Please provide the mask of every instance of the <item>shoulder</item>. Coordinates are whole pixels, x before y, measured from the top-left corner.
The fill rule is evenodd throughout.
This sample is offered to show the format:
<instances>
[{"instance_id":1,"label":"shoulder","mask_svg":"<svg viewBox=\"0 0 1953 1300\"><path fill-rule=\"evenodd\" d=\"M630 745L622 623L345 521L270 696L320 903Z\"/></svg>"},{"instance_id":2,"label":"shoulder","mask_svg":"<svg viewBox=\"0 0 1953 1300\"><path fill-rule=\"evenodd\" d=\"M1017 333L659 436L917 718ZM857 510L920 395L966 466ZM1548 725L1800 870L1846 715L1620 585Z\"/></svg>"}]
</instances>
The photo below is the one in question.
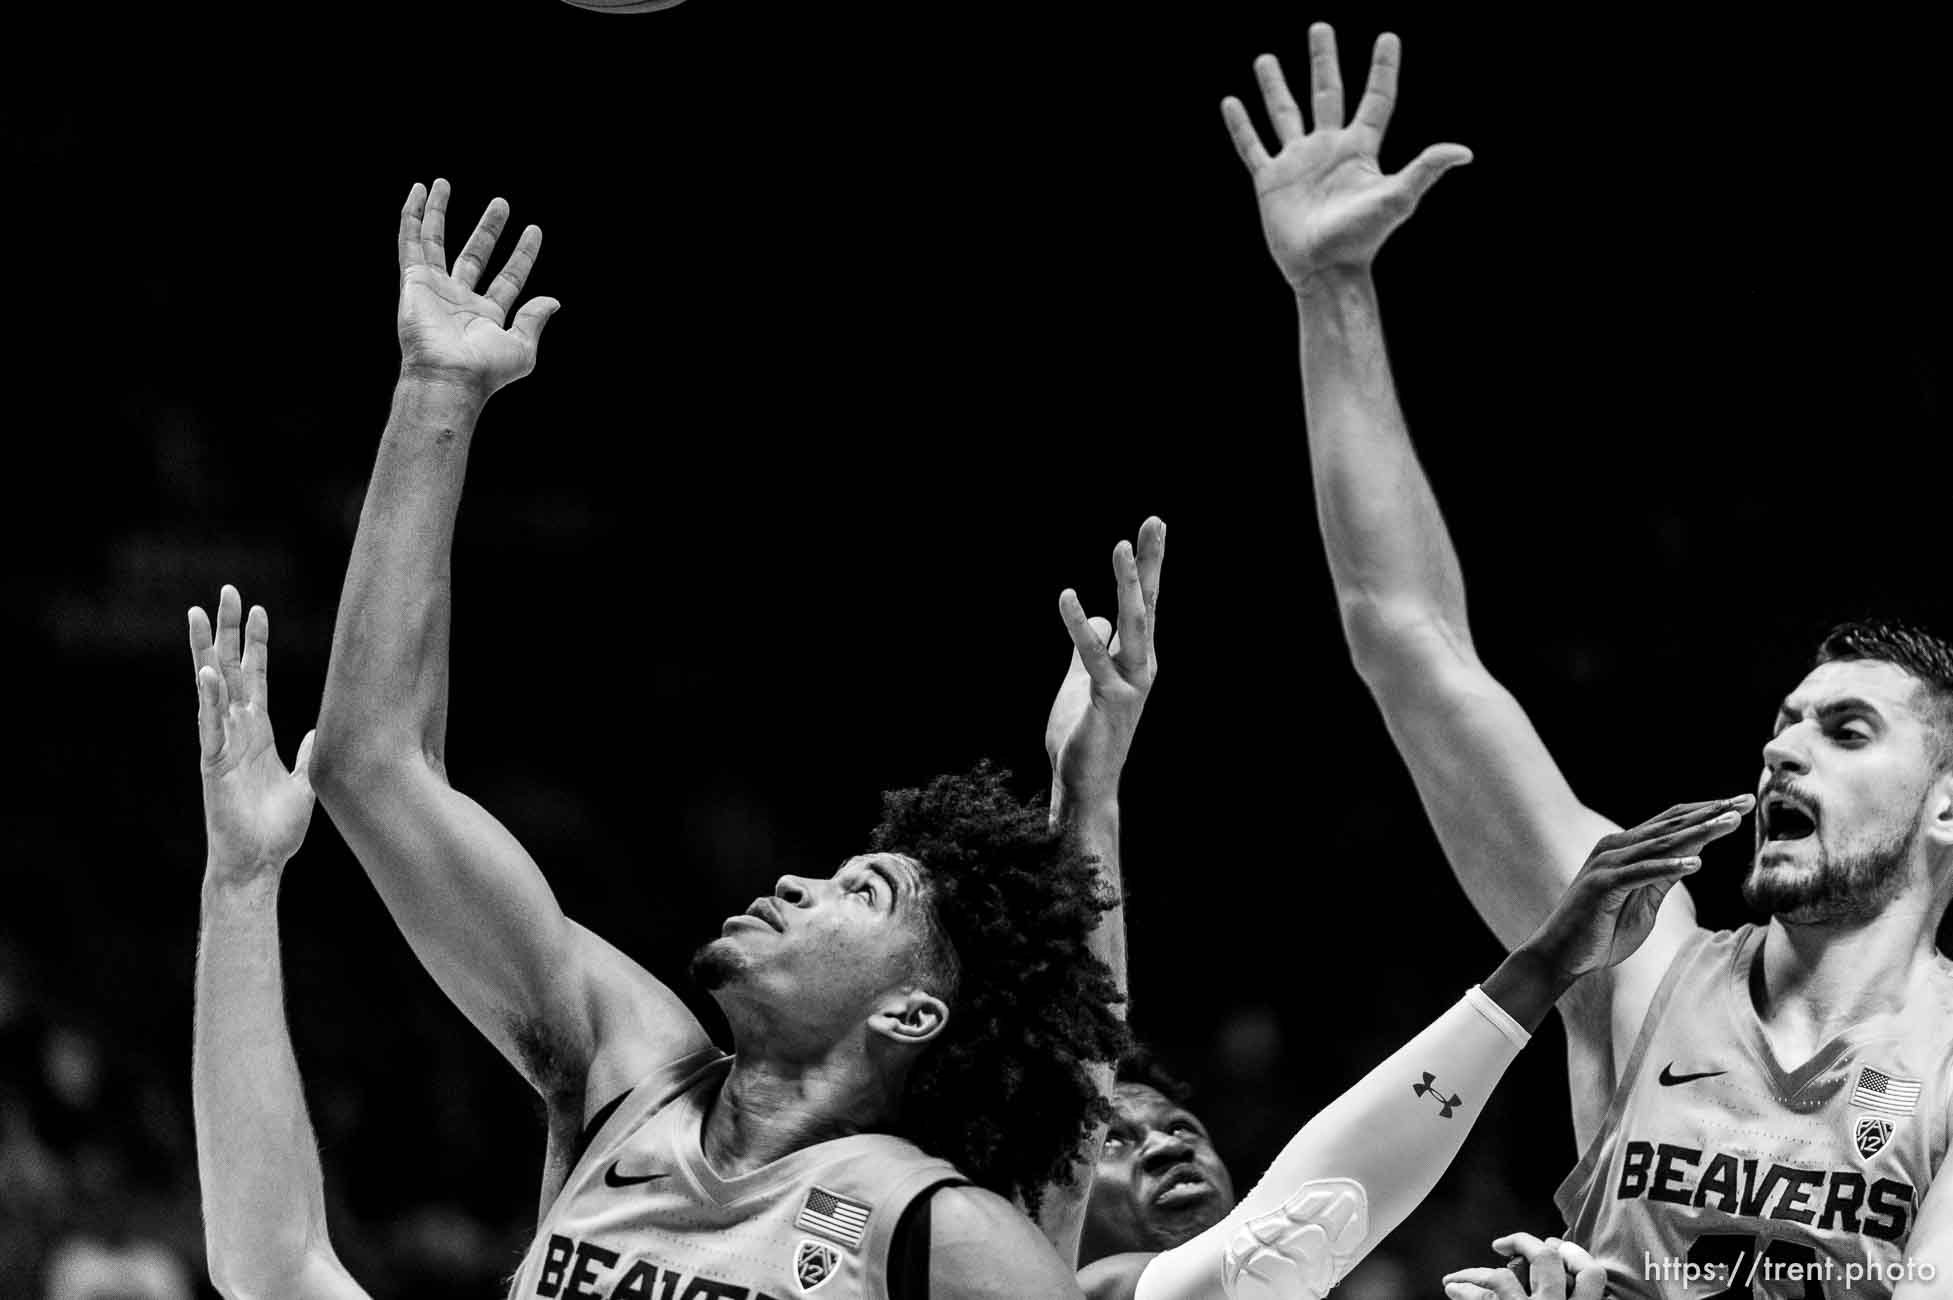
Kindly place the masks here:
<instances>
[{"instance_id":1,"label":"shoulder","mask_svg":"<svg viewBox=\"0 0 1953 1300\"><path fill-rule=\"evenodd\" d=\"M1114 1255L1097 1260L1079 1271L1078 1282L1087 1300L1130 1300L1136 1293L1139 1279L1147 1264L1157 1256L1150 1252L1134 1252Z\"/></svg>"},{"instance_id":2,"label":"shoulder","mask_svg":"<svg viewBox=\"0 0 1953 1300\"><path fill-rule=\"evenodd\" d=\"M930 1294L940 1300L1072 1300L1080 1295L1077 1281L1035 1225L1015 1205L994 1193L971 1185L941 1187L930 1198Z\"/></svg>"},{"instance_id":3,"label":"shoulder","mask_svg":"<svg viewBox=\"0 0 1953 1300\"><path fill-rule=\"evenodd\" d=\"M719 1054L707 1033L683 1002L661 981L619 949L573 920L570 924L575 954L583 976L584 1016L592 1027L593 1043L583 1070L560 1080L564 1091L573 1091L585 1108L581 1121L611 1097L640 1085L649 1077L705 1054Z\"/></svg>"}]
</instances>

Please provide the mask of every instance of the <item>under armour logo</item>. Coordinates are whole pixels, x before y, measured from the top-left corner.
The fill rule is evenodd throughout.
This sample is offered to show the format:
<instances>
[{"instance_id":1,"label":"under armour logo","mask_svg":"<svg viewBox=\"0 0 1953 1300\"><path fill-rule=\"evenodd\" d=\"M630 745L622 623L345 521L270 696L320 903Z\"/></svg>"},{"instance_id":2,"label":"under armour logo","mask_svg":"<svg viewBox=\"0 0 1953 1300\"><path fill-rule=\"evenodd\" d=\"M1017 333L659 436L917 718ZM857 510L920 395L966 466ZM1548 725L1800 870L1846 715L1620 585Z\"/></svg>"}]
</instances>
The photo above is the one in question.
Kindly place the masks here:
<instances>
[{"instance_id":1,"label":"under armour logo","mask_svg":"<svg viewBox=\"0 0 1953 1300\"><path fill-rule=\"evenodd\" d=\"M1462 1105L1462 1098L1456 1095L1447 1097L1434 1086L1435 1075L1424 1071L1421 1082L1413 1085L1413 1094L1420 1096L1431 1095L1440 1102L1440 1117L1448 1119L1453 1117L1455 1107Z\"/></svg>"}]
</instances>

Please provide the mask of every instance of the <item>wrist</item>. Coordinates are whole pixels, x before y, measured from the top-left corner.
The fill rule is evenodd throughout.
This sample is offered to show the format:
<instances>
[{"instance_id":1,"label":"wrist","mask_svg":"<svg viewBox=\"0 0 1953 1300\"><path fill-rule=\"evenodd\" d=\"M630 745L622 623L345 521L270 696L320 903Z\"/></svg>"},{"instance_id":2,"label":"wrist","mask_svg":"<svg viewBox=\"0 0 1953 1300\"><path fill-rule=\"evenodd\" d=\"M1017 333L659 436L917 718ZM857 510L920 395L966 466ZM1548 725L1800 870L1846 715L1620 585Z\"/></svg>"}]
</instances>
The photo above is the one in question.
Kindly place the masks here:
<instances>
[{"instance_id":1,"label":"wrist","mask_svg":"<svg viewBox=\"0 0 1953 1300\"><path fill-rule=\"evenodd\" d=\"M1305 307L1321 303L1339 301L1351 293L1370 294L1374 287L1371 265L1366 263L1358 265L1335 265L1317 268L1299 277L1291 278L1290 284L1299 304Z\"/></svg>"},{"instance_id":2,"label":"wrist","mask_svg":"<svg viewBox=\"0 0 1953 1300\"><path fill-rule=\"evenodd\" d=\"M1481 985L1481 991L1530 1032L1535 1031L1553 1005L1572 987L1574 980L1552 953L1529 941L1516 948Z\"/></svg>"},{"instance_id":3,"label":"wrist","mask_svg":"<svg viewBox=\"0 0 1953 1300\"><path fill-rule=\"evenodd\" d=\"M1082 821L1116 822L1118 815L1118 780L1116 775L1107 781L1084 781L1066 778L1054 773L1050 793L1050 806L1055 820L1070 824Z\"/></svg>"},{"instance_id":4,"label":"wrist","mask_svg":"<svg viewBox=\"0 0 1953 1300\"><path fill-rule=\"evenodd\" d=\"M395 390L401 395L425 403L441 403L478 409L485 403L491 391L484 376L474 371L403 361Z\"/></svg>"},{"instance_id":5,"label":"wrist","mask_svg":"<svg viewBox=\"0 0 1953 1300\"><path fill-rule=\"evenodd\" d=\"M247 902L276 896L286 859L241 859L213 853L207 856L202 891L205 907L217 903Z\"/></svg>"}]
</instances>

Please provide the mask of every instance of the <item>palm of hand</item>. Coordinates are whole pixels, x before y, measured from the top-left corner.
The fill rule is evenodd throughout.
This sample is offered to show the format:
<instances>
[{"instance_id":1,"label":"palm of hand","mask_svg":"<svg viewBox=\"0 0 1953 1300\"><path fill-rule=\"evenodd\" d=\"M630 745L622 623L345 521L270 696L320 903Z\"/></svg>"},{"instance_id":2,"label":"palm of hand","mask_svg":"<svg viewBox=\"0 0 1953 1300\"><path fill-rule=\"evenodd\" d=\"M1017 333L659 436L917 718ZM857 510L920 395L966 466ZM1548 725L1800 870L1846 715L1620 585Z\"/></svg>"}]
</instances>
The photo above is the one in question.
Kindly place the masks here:
<instances>
[{"instance_id":1,"label":"palm of hand","mask_svg":"<svg viewBox=\"0 0 1953 1300\"><path fill-rule=\"evenodd\" d=\"M213 854L226 862L280 863L295 852L304 838L314 806L314 795L305 782L288 772L277 755L269 719L256 703L229 707L224 720L225 739L221 751L203 766L207 829Z\"/></svg>"},{"instance_id":2,"label":"palm of hand","mask_svg":"<svg viewBox=\"0 0 1953 1300\"><path fill-rule=\"evenodd\" d=\"M1640 885L1625 890L1610 892L1598 910L1597 923L1589 932L1585 949L1579 953L1574 965L1575 973L1584 974L1611 968L1633 954L1652 930L1663 896L1663 892L1649 885Z\"/></svg>"},{"instance_id":3,"label":"palm of hand","mask_svg":"<svg viewBox=\"0 0 1953 1300\"><path fill-rule=\"evenodd\" d=\"M1116 633L1107 648L1119 670L1115 681L1103 686L1095 684L1076 651L1047 721L1046 746L1055 775L1069 788L1078 789L1096 785L1101 774L1118 771L1145 694L1132 669L1122 663L1119 642Z\"/></svg>"},{"instance_id":4,"label":"palm of hand","mask_svg":"<svg viewBox=\"0 0 1953 1300\"><path fill-rule=\"evenodd\" d=\"M398 331L405 365L459 371L482 375L491 389L527 374L536 361L534 345L504 327L504 310L487 296L465 289L450 275L431 266L411 266L403 272L399 306Z\"/></svg>"},{"instance_id":5,"label":"palm of hand","mask_svg":"<svg viewBox=\"0 0 1953 1300\"><path fill-rule=\"evenodd\" d=\"M1364 146L1354 131L1319 131L1288 143L1255 178L1265 236L1276 262L1294 278L1328 265L1362 262L1372 258L1388 233L1410 210L1400 199L1400 187L1393 186L1380 170L1375 154Z\"/></svg>"}]
</instances>

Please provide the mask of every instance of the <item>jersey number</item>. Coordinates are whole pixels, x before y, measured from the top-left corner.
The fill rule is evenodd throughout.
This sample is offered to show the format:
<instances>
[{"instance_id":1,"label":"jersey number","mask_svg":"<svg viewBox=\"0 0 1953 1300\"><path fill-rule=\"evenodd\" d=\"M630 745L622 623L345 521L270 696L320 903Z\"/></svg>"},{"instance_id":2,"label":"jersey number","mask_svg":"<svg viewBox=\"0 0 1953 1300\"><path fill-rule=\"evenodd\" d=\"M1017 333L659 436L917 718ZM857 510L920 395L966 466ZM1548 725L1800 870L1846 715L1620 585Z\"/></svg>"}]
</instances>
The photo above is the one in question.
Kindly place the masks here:
<instances>
[{"instance_id":1,"label":"jersey number","mask_svg":"<svg viewBox=\"0 0 1953 1300\"><path fill-rule=\"evenodd\" d=\"M1773 1240L1759 1252L1755 1237L1730 1234L1711 1234L1698 1237L1689 1248L1686 1262L1696 1268L1696 1275L1728 1279L1731 1285L1704 1300L1754 1300L1758 1295L1773 1300L1829 1300L1821 1282L1815 1279L1819 1257L1813 1248L1790 1241Z\"/></svg>"}]
</instances>

